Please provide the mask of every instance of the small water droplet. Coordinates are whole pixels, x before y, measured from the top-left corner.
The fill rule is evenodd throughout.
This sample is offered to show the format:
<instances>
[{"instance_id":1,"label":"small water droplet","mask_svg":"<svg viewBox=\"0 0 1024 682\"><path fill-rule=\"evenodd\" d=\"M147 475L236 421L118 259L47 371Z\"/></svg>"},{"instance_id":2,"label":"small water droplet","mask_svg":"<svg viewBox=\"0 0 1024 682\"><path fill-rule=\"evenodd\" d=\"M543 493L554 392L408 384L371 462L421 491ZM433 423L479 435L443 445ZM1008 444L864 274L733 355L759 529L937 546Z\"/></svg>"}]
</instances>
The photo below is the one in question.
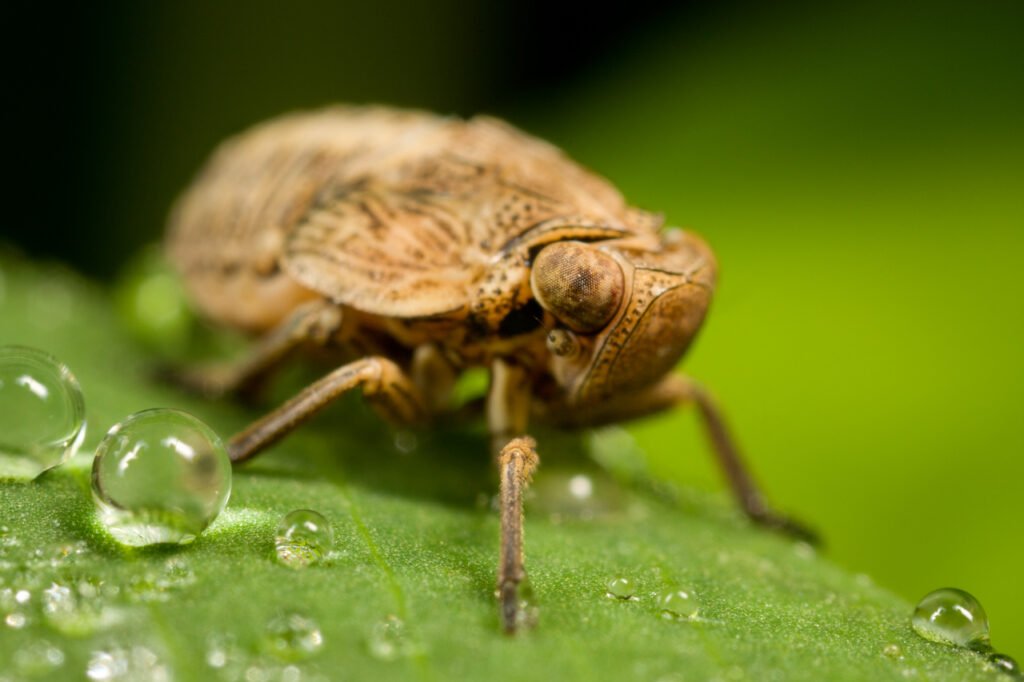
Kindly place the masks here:
<instances>
[{"instance_id":1,"label":"small water droplet","mask_svg":"<svg viewBox=\"0 0 1024 682\"><path fill-rule=\"evenodd\" d=\"M539 607L532 584L529 578L524 578L518 586L518 608L516 614L516 630L521 631L532 629L536 627L539 621Z\"/></svg>"},{"instance_id":2,"label":"small water droplet","mask_svg":"<svg viewBox=\"0 0 1024 682\"><path fill-rule=\"evenodd\" d=\"M1021 675L1021 669L1015 659L1005 654L999 653L992 653L986 659L985 667L988 671L995 672L999 672L1011 675Z\"/></svg>"},{"instance_id":3,"label":"small water droplet","mask_svg":"<svg viewBox=\"0 0 1024 682\"><path fill-rule=\"evenodd\" d=\"M65 635L80 637L88 635L101 628L108 627L120 621L120 613L105 604L96 585L87 581L83 581L74 587L54 582L42 592L41 598L43 619L51 628Z\"/></svg>"},{"instance_id":4,"label":"small water droplet","mask_svg":"<svg viewBox=\"0 0 1024 682\"><path fill-rule=\"evenodd\" d=\"M45 640L36 639L28 642L17 649L13 658L14 666L21 674L34 677L44 675L63 665L65 658L63 651L53 644Z\"/></svg>"},{"instance_id":5,"label":"small water droplet","mask_svg":"<svg viewBox=\"0 0 1024 682\"><path fill-rule=\"evenodd\" d=\"M12 612L7 614L4 621L7 627L14 629L22 629L28 622L27 617L23 612Z\"/></svg>"},{"instance_id":6,"label":"small water droplet","mask_svg":"<svg viewBox=\"0 0 1024 682\"><path fill-rule=\"evenodd\" d=\"M333 545L333 531L327 519L314 510L296 510L287 514L278 525L275 537L275 546L277 561L291 568L300 569L323 561Z\"/></svg>"},{"instance_id":7,"label":"small water droplet","mask_svg":"<svg viewBox=\"0 0 1024 682\"><path fill-rule=\"evenodd\" d=\"M182 284L167 264L159 248L154 246L145 249L132 259L126 267L115 290L115 301L120 317L134 337L154 350L169 355L178 354L187 346L194 322Z\"/></svg>"},{"instance_id":8,"label":"small water droplet","mask_svg":"<svg viewBox=\"0 0 1024 682\"><path fill-rule=\"evenodd\" d=\"M629 600L635 597L636 591L636 584L630 579L623 576L618 576L608 581L606 585L606 597L622 600Z\"/></svg>"},{"instance_id":9,"label":"small water droplet","mask_svg":"<svg viewBox=\"0 0 1024 682\"><path fill-rule=\"evenodd\" d=\"M415 452L418 447L418 438L414 432L406 430L399 430L394 433L393 440L396 450L401 454L407 455Z\"/></svg>"},{"instance_id":10,"label":"small water droplet","mask_svg":"<svg viewBox=\"0 0 1024 682\"><path fill-rule=\"evenodd\" d=\"M417 651L417 647L410 641L404 621L397 616L392 614L373 625L369 634L368 641L369 653L375 658L385 661L392 661L413 655Z\"/></svg>"},{"instance_id":11,"label":"small water droplet","mask_svg":"<svg viewBox=\"0 0 1024 682\"><path fill-rule=\"evenodd\" d=\"M153 651L142 645L127 649L116 647L110 649L93 652L87 664L86 674L89 679L98 681L115 680L145 680L149 682L168 682L171 678L170 670Z\"/></svg>"},{"instance_id":12,"label":"small water droplet","mask_svg":"<svg viewBox=\"0 0 1024 682\"><path fill-rule=\"evenodd\" d=\"M84 401L78 382L67 366L45 352L32 348L17 346L2 346L0 350L0 478L30 479L65 462L75 454L85 434Z\"/></svg>"},{"instance_id":13,"label":"small water droplet","mask_svg":"<svg viewBox=\"0 0 1024 682\"><path fill-rule=\"evenodd\" d=\"M244 677L244 667L248 662L248 657L238 646L234 636L229 633L215 633L208 637L206 646L205 659L207 665L216 671L222 679L235 681Z\"/></svg>"},{"instance_id":14,"label":"small water droplet","mask_svg":"<svg viewBox=\"0 0 1024 682\"><path fill-rule=\"evenodd\" d=\"M690 590L675 589L664 593L659 596L659 604L663 617L670 620L693 620L699 612L699 602Z\"/></svg>"},{"instance_id":15,"label":"small water droplet","mask_svg":"<svg viewBox=\"0 0 1024 682\"><path fill-rule=\"evenodd\" d=\"M903 655L901 647L897 644L891 643L885 646L882 652L885 657L892 659L902 659Z\"/></svg>"},{"instance_id":16,"label":"small water droplet","mask_svg":"<svg viewBox=\"0 0 1024 682\"><path fill-rule=\"evenodd\" d=\"M97 449L92 471L93 497L103 522L115 539L124 544L138 546L159 543L189 543L212 522L226 505L231 489L231 465L222 441L207 425L187 413L169 409L153 409L134 414L111 428Z\"/></svg>"},{"instance_id":17,"label":"small water droplet","mask_svg":"<svg viewBox=\"0 0 1024 682\"><path fill-rule=\"evenodd\" d=\"M318 625L313 619L297 613L288 613L276 617L269 621L266 627L264 640L265 648L268 652L283 661L294 661L307 658L319 651L323 644L323 637Z\"/></svg>"},{"instance_id":18,"label":"small water droplet","mask_svg":"<svg viewBox=\"0 0 1024 682\"><path fill-rule=\"evenodd\" d=\"M929 593L918 604L912 616L912 627L917 634L930 641L955 646L985 651L989 645L989 626L987 616L980 603L970 593L954 588L944 588Z\"/></svg>"}]
</instances>

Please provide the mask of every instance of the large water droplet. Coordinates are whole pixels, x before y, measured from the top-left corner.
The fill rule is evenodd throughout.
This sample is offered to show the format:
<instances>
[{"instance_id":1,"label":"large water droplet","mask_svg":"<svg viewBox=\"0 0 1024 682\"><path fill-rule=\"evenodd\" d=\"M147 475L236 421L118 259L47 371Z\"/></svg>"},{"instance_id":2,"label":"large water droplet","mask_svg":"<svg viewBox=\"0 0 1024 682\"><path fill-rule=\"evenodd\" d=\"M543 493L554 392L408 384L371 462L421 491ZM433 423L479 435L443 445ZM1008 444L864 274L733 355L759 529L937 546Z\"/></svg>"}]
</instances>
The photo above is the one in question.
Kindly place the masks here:
<instances>
[{"instance_id":1,"label":"large water droplet","mask_svg":"<svg viewBox=\"0 0 1024 682\"><path fill-rule=\"evenodd\" d=\"M636 593L636 585L631 579L623 576L617 576L606 583L606 596L622 600L628 600L633 598Z\"/></svg>"},{"instance_id":2,"label":"large water droplet","mask_svg":"<svg viewBox=\"0 0 1024 682\"><path fill-rule=\"evenodd\" d=\"M103 522L114 537L123 544L138 546L159 543L189 543L210 524L226 505L231 489L231 465L221 440L207 425L187 413L170 409L153 409L134 414L111 428L97 449L92 471L93 496Z\"/></svg>"},{"instance_id":3,"label":"large water droplet","mask_svg":"<svg viewBox=\"0 0 1024 682\"><path fill-rule=\"evenodd\" d=\"M37 349L18 346L0 346L0 478L30 479L65 462L75 454L85 433L84 402L78 382L68 368L50 355Z\"/></svg>"},{"instance_id":4,"label":"large water droplet","mask_svg":"<svg viewBox=\"0 0 1024 682\"><path fill-rule=\"evenodd\" d=\"M313 510L295 510L287 514L278 525L275 537L276 556L279 562L292 568L300 569L322 561L333 545L333 530L325 517Z\"/></svg>"},{"instance_id":5,"label":"large water droplet","mask_svg":"<svg viewBox=\"0 0 1024 682\"><path fill-rule=\"evenodd\" d=\"M288 613L276 617L269 621L266 627L264 640L265 648L268 652L283 661L293 661L305 659L319 651L323 644L323 637L318 625L313 619L296 613Z\"/></svg>"},{"instance_id":6,"label":"large water droplet","mask_svg":"<svg viewBox=\"0 0 1024 682\"><path fill-rule=\"evenodd\" d=\"M970 593L954 588L944 588L929 593L918 603L912 618L912 627L916 633L927 640L939 643L978 650L986 650L989 645L989 626L987 616L980 603Z\"/></svg>"},{"instance_id":7,"label":"large water droplet","mask_svg":"<svg viewBox=\"0 0 1024 682\"><path fill-rule=\"evenodd\" d=\"M696 617L699 611L699 603L691 591L679 589L674 589L661 594L658 601L664 618L671 620L690 620Z\"/></svg>"}]
</instances>

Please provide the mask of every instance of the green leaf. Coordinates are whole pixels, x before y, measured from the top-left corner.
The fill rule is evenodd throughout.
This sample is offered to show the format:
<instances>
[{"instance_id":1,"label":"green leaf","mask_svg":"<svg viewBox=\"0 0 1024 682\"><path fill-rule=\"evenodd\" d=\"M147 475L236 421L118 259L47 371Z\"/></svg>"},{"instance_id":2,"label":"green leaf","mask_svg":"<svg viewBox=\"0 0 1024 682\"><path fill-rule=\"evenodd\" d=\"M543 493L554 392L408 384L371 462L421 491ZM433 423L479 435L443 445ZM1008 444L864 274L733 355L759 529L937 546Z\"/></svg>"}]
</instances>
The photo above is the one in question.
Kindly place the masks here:
<instances>
[{"instance_id":1,"label":"green leaf","mask_svg":"<svg viewBox=\"0 0 1024 682\"><path fill-rule=\"evenodd\" d=\"M154 359L123 335L107 294L69 272L0 259L0 342L40 346L71 365L86 395L89 431L84 449L72 462L29 483L0 483L0 680L34 676L79 680L90 666L95 679L225 679L475 679L822 680L991 680L978 654L927 643L909 630L911 605L822 559L812 548L749 526L726 500L651 482L629 434L616 428L582 435L539 433L542 460L526 520L527 564L539 609L538 627L512 639L500 634L494 592L499 522L490 507L495 486L482 429L476 424L450 426L403 437L397 448L392 431L356 400L347 400L236 474L231 500L224 514L193 545L129 550L116 545L94 515L89 488L90 453L107 428L134 411L161 406L189 410L227 436L256 415L237 405L201 401L144 378ZM331 520L337 541L325 564L295 571L275 562L272 535L288 510L314 508ZM316 625L323 645L311 652L280 649L267 632L290 613ZM665 619L657 597L670 589L686 589L700 601L695 620ZM628 601L605 596L608 581L619 576L631 579L637 593Z\"/></svg>"}]
</instances>

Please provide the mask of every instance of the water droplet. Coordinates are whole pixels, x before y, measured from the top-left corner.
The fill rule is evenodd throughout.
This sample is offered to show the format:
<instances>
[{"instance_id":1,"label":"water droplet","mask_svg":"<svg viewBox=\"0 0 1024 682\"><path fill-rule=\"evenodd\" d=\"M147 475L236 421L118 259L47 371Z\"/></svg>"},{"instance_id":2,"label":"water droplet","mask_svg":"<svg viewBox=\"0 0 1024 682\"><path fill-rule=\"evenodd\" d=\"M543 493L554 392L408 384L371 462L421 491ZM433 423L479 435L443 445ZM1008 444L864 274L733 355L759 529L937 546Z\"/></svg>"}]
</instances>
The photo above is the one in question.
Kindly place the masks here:
<instances>
[{"instance_id":1,"label":"water droplet","mask_svg":"<svg viewBox=\"0 0 1024 682\"><path fill-rule=\"evenodd\" d=\"M539 608L531 581L525 577L518 586L518 608L516 614L516 630L521 631L535 628L539 620Z\"/></svg>"},{"instance_id":2,"label":"water droplet","mask_svg":"<svg viewBox=\"0 0 1024 682\"><path fill-rule=\"evenodd\" d=\"M183 287L162 256L161 250L157 247L149 247L134 257L120 277L120 281L115 291L115 301L121 318L134 337L154 350L172 355L181 351L186 347L193 328L193 319Z\"/></svg>"},{"instance_id":3,"label":"water droplet","mask_svg":"<svg viewBox=\"0 0 1024 682\"><path fill-rule=\"evenodd\" d=\"M890 643L885 646L882 652L885 657L898 660L903 657L902 649L898 644Z\"/></svg>"},{"instance_id":4,"label":"water droplet","mask_svg":"<svg viewBox=\"0 0 1024 682\"><path fill-rule=\"evenodd\" d=\"M14 629L22 629L28 622L27 617L23 612L12 612L7 614L4 621L7 627Z\"/></svg>"},{"instance_id":5,"label":"water droplet","mask_svg":"<svg viewBox=\"0 0 1024 682\"><path fill-rule=\"evenodd\" d=\"M944 588L929 593L918 604L912 617L912 627L917 634L930 641L950 645L984 651L989 645L989 626L987 616L980 603L970 593L954 588Z\"/></svg>"},{"instance_id":6,"label":"water droplet","mask_svg":"<svg viewBox=\"0 0 1024 682\"><path fill-rule=\"evenodd\" d=\"M56 646L45 640L32 640L19 647L14 654L13 658L14 666L21 674L32 677L44 675L63 665L65 658L63 651Z\"/></svg>"},{"instance_id":7,"label":"water droplet","mask_svg":"<svg viewBox=\"0 0 1024 682\"><path fill-rule=\"evenodd\" d=\"M0 350L0 478L32 479L47 470L64 463L75 454L85 435L84 402L78 382L66 366L45 352L32 348L17 346L2 346Z\"/></svg>"},{"instance_id":8,"label":"water droplet","mask_svg":"<svg viewBox=\"0 0 1024 682\"><path fill-rule=\"evenodd\" d=\"M151 409L133 415L111 428L97 449L92 471L93 496L102 520L116 540L127 545L139 546L157 543L189 543L212 522L226 505L231 489L231 465L221 439L206 425L187 413L170 409Z\"/></svg>"},{"instance_id":9,"label":"water droplet","mask_svg":"<svg viewBox=\"0 0 1024 682\"><path fill-rule=\"evenodd\" d=\"M149 682L167 682L172 678L170 671L154 652L143 646L134 646L129 650L117 647L104 651L94 651L87 664L86 674L89 679L97 681L116 680L145 680Z\"/></svg>"},{"instance_id":10,"label":"water droplet","mask_svg":"<svg viewBox=\"0 0 1024 682\"><path fill-rule=\"evenodd\" d=\"M374 625L369 633L368 642L369 653L375 658L385 661L392 661L413 655L417 649L409 639L406 626L403 620L395 615L389 615Z\"/></svg>"},{"instance_id":11,"label":"water droplet","mask_svg":"<svg viewBox=\"0 0 1024 682\"><path fill-rule=\"evenodd\" d=\"M699 609L699 603L693 593L687 590L675 589L664 593L659 596L659 604L663 618L670 620L692 620L697 616Z\"/></svg>"},{"instance_id":12,"label":"water droplet","mask_svg":"<svg viewBox=\"0 0 1024 682\"><path fill-rule=\"evenodd\" d=\"M418 447L418 438L414 432L406 430L400 430L394 433L393 440L396 450L401 454L408 455L416 451Z\"/></svg>"},{"instance_id":13,"label":"water droplet","mask_svg":"<svg viewBox=\"0 0 1024 682\"><path fill-rule=\"evenodd\" d=\"M265 648L268 652L283 661L294 661L307 658L319 651L323 644L323 637L318 625L313 619L296 613L290 613L275 617L267 624L264 640Z\"/></svg>"},{"instance_id":14,"label":"water droplet","mask_svg":"<svg viewBox=\"0 0 1024 682\"><path fill-rule=\"evenodd\" d=\"M107 606L102 599L96 586L88 581L84 581L73 587L54 582L42 592L41 598L43 619L53 629L63 634L78 637L89 635L98 629L108 627L121 621L121 615L117 610Z\"/></svg>"},{"instance_id":15,"label":"water droplet","mask_svg":"<svg viewBox=\"0 0 1024 682\"><path fill-rule=\"evenodd\" d=\"M295 510L287 514L278 525L275 537L276 556L279 562L292 568L299 569L321 562L333 546L333 531L327 519L314 510Z\"/></svg>"},{"instance_id":16,"label":"water droplet","mask_svg":"<svg viewBox=\"0 0 1024 682\"><path fill-rule=\"evenodd\" d=\"M244 677L244 668L248 663L248 656L238 646L234 636L228 633L217 633L210 636L207 640L205 659L207 665L216 671L221 678L227 680L238 680Z\"/></svg>"},{"instance_id":17,"label":"water droplet","mask_svg":"<svg viewBox=\"0 0 1024 682\"><path fill-rule=\"evenodd\" d=\"M635 597L636 591L636 587L633 581L627 577L619 576L608 581L606 585L606 597L624 600L629 600Z\"/></svg>"},{"instance_id":18,"label":"water droplet","mask_svg":"<svg viewBox=\"0 0 1024 682\"><path fill-rule=\"evenodd\" d=\"M1021 669L1015 659L1005 654L999 653L992 653L987 657L985 666L988 671L995 672L999 672L1011 675L1021 675Z\"/></svg>"}]
</instances>

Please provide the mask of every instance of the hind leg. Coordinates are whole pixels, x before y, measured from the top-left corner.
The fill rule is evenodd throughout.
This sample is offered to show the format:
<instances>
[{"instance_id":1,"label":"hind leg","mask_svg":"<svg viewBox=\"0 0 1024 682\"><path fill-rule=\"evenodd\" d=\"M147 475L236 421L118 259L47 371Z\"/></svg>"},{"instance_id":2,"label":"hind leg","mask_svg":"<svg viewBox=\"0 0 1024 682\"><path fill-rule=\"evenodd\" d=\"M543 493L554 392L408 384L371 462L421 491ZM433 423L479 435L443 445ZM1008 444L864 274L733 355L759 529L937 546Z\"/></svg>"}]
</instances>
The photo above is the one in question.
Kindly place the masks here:
<instances>
[{"instance_id":1,"label":"hind leg","mask_svg":"<svg viewBox=\"0 0 1024 682\"><path fill-rule=\"evenodd\" d=\"M342 312L337 306L326 301L315 301L301 307L283 323L263 337L246 357L238 361L223 363L216 363L187 368L171 368L159 372L164 378L190 391L210 397L217 397L232 394L251 399L258 395L269 376L299 347L309 343L324 345L333 338L341 328Z\"/></svg>"}]
</instances>

